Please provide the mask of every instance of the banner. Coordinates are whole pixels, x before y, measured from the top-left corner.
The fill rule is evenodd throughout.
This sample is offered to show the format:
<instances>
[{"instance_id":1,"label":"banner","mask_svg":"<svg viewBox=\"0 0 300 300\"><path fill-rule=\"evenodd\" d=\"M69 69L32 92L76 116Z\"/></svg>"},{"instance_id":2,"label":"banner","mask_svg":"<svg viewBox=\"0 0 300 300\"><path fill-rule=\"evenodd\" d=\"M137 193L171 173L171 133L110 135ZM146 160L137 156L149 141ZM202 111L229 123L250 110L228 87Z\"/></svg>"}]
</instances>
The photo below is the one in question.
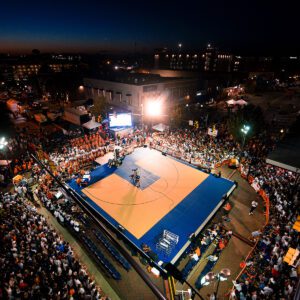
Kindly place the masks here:
<instances>
[{"instance_id":1,"label":"banner","mask_svg":"<svg viewBox=\"0 0 300 300\"><path fill-rule=\"evenodd\" d=\"M208 128L208 135L216 137L218 134L218 130L214 128Z\"/></svg>"}]
</instances>

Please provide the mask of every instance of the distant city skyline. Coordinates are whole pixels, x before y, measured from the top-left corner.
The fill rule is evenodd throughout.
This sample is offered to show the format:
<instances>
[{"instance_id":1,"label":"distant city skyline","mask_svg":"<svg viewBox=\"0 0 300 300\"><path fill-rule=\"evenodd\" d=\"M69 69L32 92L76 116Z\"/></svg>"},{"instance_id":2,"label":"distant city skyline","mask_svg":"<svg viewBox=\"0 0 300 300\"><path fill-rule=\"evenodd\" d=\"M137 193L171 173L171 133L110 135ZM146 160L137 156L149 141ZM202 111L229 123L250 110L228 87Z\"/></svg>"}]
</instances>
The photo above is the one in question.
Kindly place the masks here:
<instances>
[{"instance_id":1,"label":"distant city skyline","mask_svg":"<svg viewBox=\"0 0 300 300\"><path fill-rule=\"evenodd\" d=\"M114 1L104 2L93 0L78 3L69 1L59 1L55 0L50 3L17 0L3 3L0 13L0 52L21 53L29 53L32 49L36 48L43 52L77 52L96 53L104 50L111 51L142 52L149 52L156 48L161 47L176 48L177 43L182 43L182 49L197 49L202 48L209 42L221 49L235 53L240 53L268 55L278 54L287 55L297 55L300 51L300 43L298 37L297 10L291 6L278 6L273 2L269 4L256 1L245 3L234 1L230 3L189 1L183 2L166 0L160 3L156 0L148 2L134 1Z\"/></svg>"}]
</instances>

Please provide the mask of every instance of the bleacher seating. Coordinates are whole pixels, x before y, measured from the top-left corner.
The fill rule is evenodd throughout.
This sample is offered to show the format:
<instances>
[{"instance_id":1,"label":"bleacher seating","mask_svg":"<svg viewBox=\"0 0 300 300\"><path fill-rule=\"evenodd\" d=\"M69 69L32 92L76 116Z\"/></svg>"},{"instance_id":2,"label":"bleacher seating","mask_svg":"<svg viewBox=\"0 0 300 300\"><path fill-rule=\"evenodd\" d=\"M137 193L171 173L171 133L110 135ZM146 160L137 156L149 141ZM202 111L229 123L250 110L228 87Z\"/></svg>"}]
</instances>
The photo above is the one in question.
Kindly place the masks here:
<instances>
[{"instance_id":1,"label":"bleacher seating","mask_svg":"<svg viewBox=\"0 0 300 300\"><path fill-rule=\"evenodd\" d=\"M211 255L215 255L218 256L218 259L214 261L208 260L207 264L206 265L202 271L199 275L195 283L195 286L198 290L202 288L201 280L203 276L204 276L213 269L213 268L219 259L220 253L218 250L218 248L216 247Z\"/></svg>"},{"instance_id":2,"label":"bleacher seating","mask_svg":"<svg viewBox=\"0 0 300 300\"><path fill-rule=\"evenodd\" d=\"M127 260L113 247L109 241L100 231L94 230L94 233L95 235L98 239L106 248L119 263L123 266L126 271L128 271L132 268L131 267Z\"/></svg>"},{"instance_id":3,"label":"bleacher seating","mask_svg":"<svg viewBox=\"0 0 300 300\"><path fill-rule=\"evenodd\" d=\"M90 226L90 222L88 218L88 217L85 216L80 214L80 215L77 216L78 220L86 227L89 228Z\"/></svg>"},{"instance_id":4,"label":"bleacher seating","mask_svg":"<svg viewBox=\"0 0 300 300\"><path fill-rule=\"evenodd\" d=\"M100 263L107 271L115 280L119 280L121 279L121 275L110 262L106 259L104 255L97 247L91 239L85 236L82 236L82 239L84 243L97 258Z\"/></svg>"},{"instance_id":5,"label":"bleacher seating","mask_svg":"<svg viewBox=\"0 0 300 300\"><path fill-rule=\"evenodd\" d=\"M182 275L185 280L196 265L199 262L192 259L190 259L182 270ZM205 252L211 244L211 243L207 245L201 245L200 250L201 256L203 256ZM212 241L213 240L209 241L212 242Z\"/></svg>"}]
</instances>

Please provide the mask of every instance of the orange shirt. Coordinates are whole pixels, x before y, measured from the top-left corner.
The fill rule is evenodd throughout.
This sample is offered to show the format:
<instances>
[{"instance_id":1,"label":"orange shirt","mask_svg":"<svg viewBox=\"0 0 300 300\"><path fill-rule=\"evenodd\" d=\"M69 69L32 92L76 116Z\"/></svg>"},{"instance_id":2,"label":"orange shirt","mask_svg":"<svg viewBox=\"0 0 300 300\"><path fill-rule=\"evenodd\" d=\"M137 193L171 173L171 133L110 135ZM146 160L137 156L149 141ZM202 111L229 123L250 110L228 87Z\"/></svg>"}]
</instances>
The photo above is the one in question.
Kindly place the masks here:
<instances>
[{"instance_id":1,"label":"orange shirt","mask_svg":"<svg viewBox=\"0 0 300 300\"><path fill-rule=\"evenodd\" d=\"M231 210L231 206L228 201L224 207L224 208L226 211L230 211Z\"/></svg>"},{"instance_id":2,"label":"orange shirt","mask_svg":"<svg viewBox=\"0 0 300 300\"><path fill-rule=\"evenodd\" d=\"M219 243L219 247L221 250L225 248L225 244L222 239L221 241L220 239Z\"/></svg>"}]
</instances>

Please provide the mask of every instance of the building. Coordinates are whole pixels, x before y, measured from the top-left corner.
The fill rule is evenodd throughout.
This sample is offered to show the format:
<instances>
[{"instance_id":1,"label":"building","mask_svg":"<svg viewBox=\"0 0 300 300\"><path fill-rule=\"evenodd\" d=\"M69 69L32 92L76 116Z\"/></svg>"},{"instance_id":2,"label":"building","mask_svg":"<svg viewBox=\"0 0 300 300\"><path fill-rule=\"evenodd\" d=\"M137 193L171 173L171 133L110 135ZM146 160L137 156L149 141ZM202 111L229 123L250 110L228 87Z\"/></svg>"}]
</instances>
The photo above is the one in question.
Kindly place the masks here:
<instances>
[{"instance_id":1,"label":"building","mask_svg":"<svg viewBox=\"0 0 300 300\"><path fill-rule=\"evenodd\" d=\"M154 69L161 69L184 70L211 72L229 72L233 71L234 65L234 56L231 54L221 52L210 44L208 44L205 50L199 51L181 51L181 49L176 51L170 51L166 48L155 49L154 60Z\"/></svg>"},{"instance_id":2,"label":"building","mask_svg":"<svg viewBox=\"0 0 300 300\"><path fill-rule=\"evenodd\" d=\"M125 111L129 111L133 113L133 118L135 122L140 122L143 110L150 101L161 101L162 105L164 108L163 114L167 115L169 110L176 105L187 101L191 101L195 98L197 91L198 79L189 78L167 78L152 74L126 73L116 72L114 75L107 78L98 79L94 78L84 78L84 87L86 97L94 99L94 102L98 100L102 97L112 106Z\"/></svg>"},{"instance_id":3,"label":"building","mask_svg":"<svg viewBox=\"0 0 300 300\"><path fill-rule=\"evenodd\" d=\"M12 57L8 56L0 58L0 73L5 79L9 81L16 80L22 80L38 74L40 70L46 67L50 71L56 73L60 72L73 70L77 70L81 57L77 55L69 55L65 56L61 55L50 55L47 54L38 56L30 55L24 55Z\"/></svg>"}]
</instances>

